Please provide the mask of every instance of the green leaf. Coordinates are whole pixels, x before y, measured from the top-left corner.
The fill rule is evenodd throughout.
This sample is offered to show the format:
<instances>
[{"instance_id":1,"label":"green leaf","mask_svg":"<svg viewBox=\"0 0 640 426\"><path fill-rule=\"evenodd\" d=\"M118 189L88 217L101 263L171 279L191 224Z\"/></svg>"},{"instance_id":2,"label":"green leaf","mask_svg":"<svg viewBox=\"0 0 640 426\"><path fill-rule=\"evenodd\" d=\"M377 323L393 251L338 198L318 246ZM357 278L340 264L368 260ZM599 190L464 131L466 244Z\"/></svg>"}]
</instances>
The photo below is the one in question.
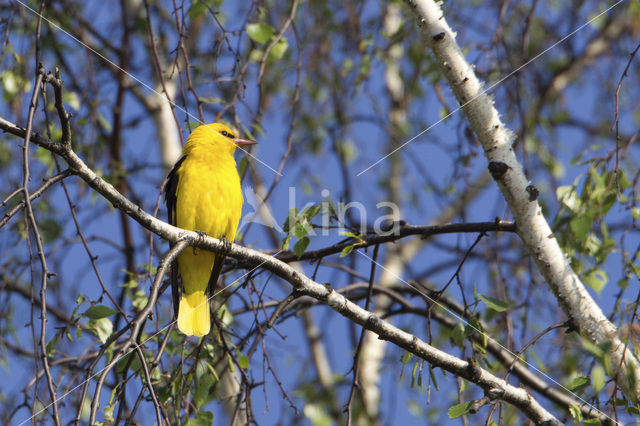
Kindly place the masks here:
<instances>
[{"instance_id":1,"label":"green leaf","mask_svg":"<svg viewBox=\"0 0 640 426\"><path fill-rule=\"evenodd\" d=\"M401 357L401 359L400 360L403 365L405 365L409 363L413 357L414 355L413 353L404 351Z\"/></svg>"},{"instance_id":2,"label":"green leaf","mask_svg":"<svg viewBox=\"0 0 640 426\"><path fill-rule=\"evenodd\" d=\"M222 98L212 97L199 97L200 101L200 102L208 104L217 104L221 105L225 104L225 102Z\"/></svg>"},{"instance_id":3,"label":"green leaf","mask_svg":"<svg viewBox=\"0 0 640 426\"><path fill-rule=\"evenodd\" d=\"M310 242L309 238L305 236L305 237L297 241L295 245L293 250L297 257L300 258L308 246Z\"/></svg>"},{"instance_id":4,"label":"green leaf","mask_svg":"<svg viewBox=\"0 0 640 426\"><path fill-rule=\"evenodd\" d=\"M591 373L591 380L594 390L596 394L600 393L604 389L605 383L605 373L604 368L600 365L596 365L593 369Z\"/></svg>"},{"instance_id":5,"label":"green leaf","mask_svg":"<svg viewBox=\"0 0 640 426\"><path fill-rule=\"evenodd\" d=\"M313 219L320 211L322 207L323 206L319 204L319 205L310 206L303 211L303 215L309 220Z\"/></svg>"},{"instance_id":6,"label":"green leaf","mask_svg":"<svg viewBox=\"0 0 640 426\"><path fill-rule=\"evenodd\" d=\"M188 419L182 426L210 426L213 424L214 416L212 412L206 411L198 411L195 417Z\"/></svg>"},{"instance_id":7,"label":"green leaf","mask_svg":"<svg viewBox=\"0 0 640 426\"><path fill-rule=\"evenodd\" d=\"M146 305L148 300L146 292L144 290L140 289L135 292L132 297L132 305L139 310L142 310Z\"/></svg>"},{"instance_id":8,"label":"green leaf","mask_svg":"<svg viewBox=\"0 0 640 426\"><path fill-rule=\"evenodd\" d=\"M286 233L290 232L290 229L291 225L294 221L297 216L297 209L290 209L289 212L288 216L286 218L284 223L283 224L283 231Z\"/></svg>"},{"instance_id":9,"label":"green leaf","mask_svg":"<svg viewBox=\"0 0 640 426\"><path fill-rule=\"evenodd\" d=\"M571 219L569 224L572 231L575 235L577 240L581 243L584 243L594 221L594 216L591 214L582 214Z\"/></svg>"},{"instance_id":10,"label":"green leaf","mask_svg":"<svg viewBox=\"0 0 640 426\"><path fill-rule=\"evenodd\" d=\"M52 357L54 353L56 344L57 344L59 338L59 334L57 332L52 339L46 344L46 350L47 356Z\"/></svg>"},{"instance_id":11,"label":"green leaf","mask_svg":"<svg viewBox=\"0 0 640 426\"><path fill-rule=\"evenodd\" d=\"M589 170L589 174L596 188L604 188L605 186L605 180L604 178L598 171L594 166L591 166Z\"/></svg>"},{"instance_id":12,"label":"green leaf","mask_svg":"<svg viewBox=\"0 0 640 426\"><path fill-rule=\"evenodd\" d=\"M238 362L239 366L243 368L244 369L248 369L249 367L249 358L247 355L243 355L240 351L237 351Z\"/></svg>"},{"instance_id":13,"label":"green leaf","mask_svg":"<svg viewBox=\"0 0 640 426\"><path fill-rule=\"evenodd\" d=\"M113 415L115 408L116 404L112 403L104 407L104 412L105 422L108 424L112 424L116 421Z\"/></svg>"},{"instance_id":14,"label":"green leaf","mask_svg":"<svg viewBox=\"0 0 640 426\"><path fill-rule=\"evenodd\" d=\"M63 228L58 220L46 218L39 221L38 226L40 229L43 240L46 243L50 243L55 241L59 239L60 235L62 234Z\"/></svg>"},{"instance_id":15,"label":"green leaf","mask_svg":"<svg viewBox=\"0 0 640 426\"><path fill-rule=\"evenodd\" d=\"M419 368L420 361L416 361L414 364L412 371L411 388L414 388L415 383L416 379L416 375L418 371L418 366Z\"/></svg>"},{"instance_id":16,"label":"green leaf","mask_svg":"<svg viewBox=\"0 0 640 426\"><path fill-rule=\"evenodd\" d=\"M205 363L205 365L208 371L214 379L216 383L220 381L220 379L214 368L211 364L207 363ZM212 345L211 348L210 353L214 354L214 352L212 348L214 347Z\"/></svg>"},{"instance_id":17,"label":"green leaf","mask_svg":"<svg viewBox=\"0 0 640 426\"><path fill-rule=\"evenodd\" d=\"M352 238L359 240L362 240L362 238L358 235L354 233L346 231L341 231L340 234L347 237Z\"/></svg>"},{"instance_id":18,"label":"green leaf","mask_svg":"<svg viewBox=\"0 0 640 426\"><path fill-rule=\"evenodd\" d=\"M341 258L346 256L350 254L355 246L354 243L343 248L340 255Z\"/></svg>"},{"instance_id":19,"label":"green leaf","mask_svg":"<svg viewBox=\"0 0 640 426\"><path fill-rule=\"evenodd\" d=\"M594 269L584 276L583 280L586 284L592 288L599 294L608 281L608 275L604 270L600 269Z\"/></svg>"},{"instance_id":20,"label":"green leaf","mask_svg":"<svg viewBox=\"0 0 640 426\"><path fill-rule=\"evenodd\" d=\"M578 211L582 204L582 202L575 192L574 188L571 186L561 186L557 188L556 193L557 199L566 207L570 210L574 212Z\"/></svg>"},{"instance_id":21,"label":"green leaf","mask_svg":"<svg viewBox=\"0 0 640 426\"><path fill-rule=\"evenodd\" d=\"M48 171L52 171L55 166L54 158L51 153L47 150L41 147L37 147L34 157L40 162L47 167Z\"/></svg>"},{"instance_id":22,"label":"green leaf","mask_svg":"<svg viewBox=\"0 0 640 426\"><path fill-rule=\"evenodd\" d=\"M630 182L624 169L620 168L619 168L617 172L618 184L620 188L625 189L631 187L631 182Z\"/></svg>"},{"instance_id":23,"label":"green leaf","mask_svg":"<svg viewBox=\"0 0 640 426\"><path fill-rule=\"evenodd\" d=\"M591 418L589 419L585 419L582 423L583 425L592 426L601 426L602 424L599 419L595 418Z\"/></svg>"},{"instance_id":24,"label":"green leaf","mask_svg":"<svg viewBox=\"0 0 640 426\"><path fill-rule=\"evenodd\" d=\"M224 304L218 311L218 316L220 319L220 321L224 327L225 328L229 328L233 322L234 321L234 317L233 315L226 304Z\"/></svg>"},{"instance_id":25,"label":"green leaf","mask_svg":"<svg viewBox=\"0 0 640 426\"><path fill-rule=\"evenodd\" d=\"M273 28L269 24L265 23L253 23L246 26L247 33L251 39L258 43L265 43L271 39L275 33Z\"/></svg>"},{"instance_id":26,"label":"green leaf","mask_svg":"<svg viewBox=\"0 0 640 426\"><path fill-rule=\"evenodd\" d=\"M432 383L433 383L436 390L439 391L439 387L437 382L433 368L430 365L429 367L429 372Z\"/></svg>"},{"instance_id":27,"label":"green leaf","mask_svg":"<svg viewBox=\"0 0 640 426\"><path fill-rule=\"evenodd\" d=\"M589 377L585 376L579 376L581 377L576 377L572 382L570 386L570 391L574 393L578 392L590 385L590 381Z\"/></svg>"},{"instance_id":28,"label":"green leaf","mask_svg":"<svg viewBox=\"0 0 640 426\"><path fill-rule=\"evenodd\" d=\"M628 413L636 416L640 414L640 411L636 406L632 405L628 405L625 409L626 412Z\"/></svg>"},{"instance_id":29,"label":"green leaf","mask_svg":"<svg viewBox=\"0 0 640 426\"><path fill-rule=\"evenodd\" d=\"M206 404L213 398L210 395L210 387L214 384L214 380L212 376L206 371L199 379L195 390L193 398L193 402L198 409L202 408Z\"/></svg>"},{"instance_id":30,"label":"green leaf","mask_svg":"<svg viewBox=\"0 0 640 426\"><path fill-rule=\"evenodd\" d=\"M77 112L80 108L80 100L78 96L75 92L67 91L66 90L63 94L63 102L68 104L68 105Z\"/></svg>"},{"instance_id":31,"label":"green leaf","mask_svg":"<svg viewBox=\"0 0 640 426\"><path fill-rule=\"evenodd\" d=\"M324 404L320 402L321 403L308 403L304 406L303 410L304 416L310 420L310 424L314 426L329 426L333 424L333 419L327 412Z\"/></svg>"},{"instance_id":32,"label":"green leaf","mask_svg":"<svg viewBox=\"0 0 640 426\"><path fill-rule=\"evenodd\" d=\"M260 62L262 59L264 54L263 50L259 49L253 49L250 53L248 58L250 62Z\"/></svg>"},{"instance_id":33,"label":"green leaf","mask_svg":"<svg viewBox=\"0 0 640 426\"><path fill-rule=\"evenodd\" d=\"M283 240L282 250L284 251L288 250L290 245L291 235L287 235Z\"/></svg>"},{"instance_id":34,"label":"green leaf","mask_svg":"<svg viewBox=\"0 0 640 426\"><path fill-rule=\"evenodd\" d=\"M294 225L293 232L296 238L300 239L304 237L309 233L309 229L306 222L302 223L299 222Z\"/></svg>"},{"instance_id":35,"label":"green leaf","mask_svg":"<svg viewBox=\"0 0 640 426\"><path fill-rule=\"evenodd\" d=\"M456 344L460 347L463 347L464 337L465 328L463 324L462 323L458 323L451 331L451 337Z\"/></svg>"},{"instance_id":36,"label":"green leaf","mask_svg":"<svg viewBox=\"0 0 640 426\"><path fill-rule=\"evenodd\" d=\"M134 289L138 287L138 281L135 279L130 279L124 283L119 285L119 287L127 289Z\"/></svg>"},{"instance_id":37,"label":"green leaf","mask_svg":"<svg viewBox=\"0 0 640 426\"><path fill-rule=\"evenodd\" d=\"M207 4L203 1L193 1L187 12L188 17L189 21L193 22L195 20L201 16L207 13L208 7L207 9Z\"/></svg>"},{"instance_id":38,"label":"green leaf","mask_svg":"<svg viewBox=\"0 0 640 426\"><path fill-rule=\"evenodd\" d=\"M507 302L494 298L481 295L483 294L478 294L479 298L491 309L497 312L501 312L505 311L514 305L514 303L509 301Z\"/></svg>"},{"instance_id":39,"label":"green leaf","mask_svg":"<svg viewBox=\"0 0 640 426\"><path fill-rule=\"evenodd\" d=\"M455 419L460 417L468 413L475 400L470 401L455 405L449 408L448 413L450 419Z\"/></svg>"},{"instance_id":40,"label":"green leaf","mask_svg":"<svg viewBox=\"0 0 640 426\"><path fill-rule=\"evenodd\" d=\"M99 123L102 127L107 133L110 133L112 129L111 124L107 119L107 118L100 114L99 113L97 118Z\"/></svg>"},{"instance_id":41,"label":"green leaf","mask_svg":"<svg viewBox=\"0 0 640 426\"><path fill-rule=\"evenodd\" d=\"M400 359L402 366L401 365L400 377L403 377L404 372L404 368L409 362L413 357L413 354L409 352L405 352L401 355L401 359Z\"/></svg>"},{"instance_id":42,"label":"green leaf","mask_svg":"<svg viewBox=\"0 0 640 426\"><path fill-rule=\"evenodd\" d=\"M87 327L93 332L94 332L102 343L106 343L113 330L113 325L111 321L107 318L100 318L102 319L93 320L93 319L88 322Z\"/></svg>"},{"instance_id":43,"label":"green leaf","mask_svg":"<svg viewBox=\"0 0 640 426\"><path fill-rule=\"evenodd\" d=\"M605 196L603 203L602 201L601 213L602 215L606 215L617 200L617 195L615 192L611 192Z\"/></svg>"},{"instance_id":44,"label":"green leaf","mask_svg":"<svg viewBox=\"0 0 640 426\"><path fill-rule=\"evenodd\" d=\"M588 340L582 339L581 343L584 349L592 354L599 362L603 366L605 370L605 374L612 375L612 369L611 360L608 353L612 346L612 341L604 341L598 345L594 344Z\"/></svg>"},{"instance_id":45,"label":"green leaf","mask_svg":"<svg viewBox=\"0 0 640 426\"><path fill-rule=\"evenodd\" d=\"M629 263L628 266L633 273L639 278L640 278L640 266L633 264Z\"/></svg>"},{"instance_id":46,"label":"green leaf","mask_svg":"<svg viewBox=\"0 0 640 426\"><path fill-rule=\"evenodd\" d=\"M80 315L87 317L93 320L98 320L112 315L118 312L103 305L94 305L86 310L85 312Z\"/></svg>"},{"instance_id":47,"label":"green leaf","mask_svg":"<svg viewBox=\"0 0 640 426\"><path fill-rule=\"evenodd\" d=\"M278 60L282 58L286 52L288 48L288 41L285 37L281 37L275 45L274 45L269 53L269 59L274 60Z\"/></svg>"},{"instance_id":48,"label":"green leaf","mask_svg":"<svg viewBox=\"0 0 640 426\"><path fill-rule=\"evenodd\" d=\"M480 333L482 338L482 346L485 347L487 346L487 335L484 331L482 324L476 317L470 317L469 320L469 326L473 328L476 332Z\"/></svg>"},{"instance_id":49,"label":"green leaf","mask_svg":"<svg viewBox=\"0 0 640 426\"><path fill-rule=\"evenodd\" d=\"M580 422L582 421L582 413L579 406L574 404L570 404L572 405L569 405L569 410L571 415L575 421Z\"/></svg>"},{"instance_id":50,"label":"green leaf","mask_svg":"<svg viewBox=\"0 0 640 426\"><path fill-rule=\"evenodd\" d=\"M3 88L7 95L11 96L15 95L18 91L18 85L17 80L14 73L10 70L4 70L0 75L0 80L2 83Z\"/></svg>"}]
</instances>

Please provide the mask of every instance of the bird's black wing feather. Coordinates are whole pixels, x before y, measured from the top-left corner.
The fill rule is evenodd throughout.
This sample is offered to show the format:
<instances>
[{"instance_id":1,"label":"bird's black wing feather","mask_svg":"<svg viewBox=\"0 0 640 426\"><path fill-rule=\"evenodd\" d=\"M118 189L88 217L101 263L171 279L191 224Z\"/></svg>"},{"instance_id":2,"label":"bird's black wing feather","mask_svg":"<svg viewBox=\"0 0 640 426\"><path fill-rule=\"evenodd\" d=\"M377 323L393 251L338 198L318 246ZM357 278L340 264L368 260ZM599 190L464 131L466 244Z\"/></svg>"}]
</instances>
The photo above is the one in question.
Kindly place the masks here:
<instances>
[{"instance_id":1,"label":"bird's black wing feather","mask_svg":"<svg viewBox=\"0 0 640 426\"><path fill-rule=\"evenodd\" d=\"M184 155L174 166L168 174L164 190L164 199L168 213L168 222L172 225L176 226L177 224L176 210L177 194L177 188L179 179L177 172L183 162L187 158ZM178 315L179 302L180 294L182 289L178 282L178 269L176 263L173 261L171 268L171 276L172 296L174 309L174 313L176 320Z\"/></svg>"},{"instance_id":2,"label":"bird's black wing feather","mask_svg":"<svg viewBox=\"0 0 640 426\"><path fill-rule=\"evenodd\" d=\"M164 199L168 212L168 220L170 224L176 226L177 223L176 216L177 188L179 179L177 175L177 172L187 156L182 156L179 160L172 168L168 175L164 190Z\"/></svg>"},{"instance_id":3,"label":"bird's black wing feather","mask_svg":"<svg viewBox=\"0 0 640 426\"><path fill-rule=\"evenodd\" d=\"M214 262L211 273L206 292L208 300L212 298L215 292L216 287L218 278L221 273L224 263L225 255L216 254L215 257Z\"/></svg>"}]
</instances>

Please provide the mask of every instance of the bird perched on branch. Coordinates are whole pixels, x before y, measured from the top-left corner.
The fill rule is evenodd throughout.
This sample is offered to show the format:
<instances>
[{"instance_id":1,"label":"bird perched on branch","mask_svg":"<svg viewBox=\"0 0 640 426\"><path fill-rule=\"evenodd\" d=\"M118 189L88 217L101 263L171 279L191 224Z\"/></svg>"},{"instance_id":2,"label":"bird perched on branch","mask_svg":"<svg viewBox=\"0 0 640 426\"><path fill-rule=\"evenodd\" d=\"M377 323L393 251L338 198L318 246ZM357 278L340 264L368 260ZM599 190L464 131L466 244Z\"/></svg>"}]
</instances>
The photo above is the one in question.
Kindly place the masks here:
<instances>
[{"instance_id":1,"label":"bird perched on branch","mask_svg":"<svg viewBox=\"0 0 640 426\"><path fill-rule=\"evenodd\" d=\"M233 155L237 147L255 144L254 141L238 138L230 128L220 123L200 125L190 135L183 149L182 156L169 173L165 187L165 201L168 211L169 223L182 229L203 232L210 236L228 241L234 240L240 217L243 201L239 177ZM212 294L221 271L224 259L223 255L196 248L188 249L182 251L176 260L182 279L182 286L177 283L177 272L174 265L172 272L172 290L174 309L180 331L187 335L202 336L208 334L210 327L209 298Z\"/></svg>"}]
</instances>

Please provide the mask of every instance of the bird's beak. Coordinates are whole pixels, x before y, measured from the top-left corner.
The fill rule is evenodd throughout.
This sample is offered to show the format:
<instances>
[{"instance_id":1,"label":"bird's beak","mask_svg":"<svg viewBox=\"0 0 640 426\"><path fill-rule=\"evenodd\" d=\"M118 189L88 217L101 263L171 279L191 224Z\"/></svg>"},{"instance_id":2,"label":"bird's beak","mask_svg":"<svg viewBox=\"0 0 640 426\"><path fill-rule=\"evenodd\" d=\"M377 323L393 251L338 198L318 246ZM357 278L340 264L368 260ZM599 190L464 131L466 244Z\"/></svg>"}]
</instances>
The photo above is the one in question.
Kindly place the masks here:
<instances>
[{"instance_id":1,"label":"bird's beak","mask_svg":"<svg viewBox=\"0 0 640 426\"><path fill-rule=\"evenodd\" d=\"M258 142L250 140L238 138L233 139L233 140L236 146L240 147L254 145L258 143Z\"/></svg>"}]
</instances>

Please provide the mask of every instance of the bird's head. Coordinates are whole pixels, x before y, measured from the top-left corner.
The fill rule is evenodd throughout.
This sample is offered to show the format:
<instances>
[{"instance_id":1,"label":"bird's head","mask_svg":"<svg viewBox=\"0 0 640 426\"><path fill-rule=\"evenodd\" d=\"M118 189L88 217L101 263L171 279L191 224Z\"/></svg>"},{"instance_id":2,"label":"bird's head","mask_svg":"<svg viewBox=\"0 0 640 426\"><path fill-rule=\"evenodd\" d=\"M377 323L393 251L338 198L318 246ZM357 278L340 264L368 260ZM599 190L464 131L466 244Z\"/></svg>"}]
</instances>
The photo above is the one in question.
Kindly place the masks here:
<instances>
[{"instance_id":1,"label":"bird's head","mask_svg":"<svg viewBox=\"0 0 640 426\"><path fill-rule=\"evenodd\" d=\"M236 148L256 144L258 142L237 137L237 132L233 130L221 123L212 123L199 126L191 133L188 142L197 142L197 143L210 145L217 151L223 152L225 151L231 154L235 152Z\"/></svg>"}]
</instances>

